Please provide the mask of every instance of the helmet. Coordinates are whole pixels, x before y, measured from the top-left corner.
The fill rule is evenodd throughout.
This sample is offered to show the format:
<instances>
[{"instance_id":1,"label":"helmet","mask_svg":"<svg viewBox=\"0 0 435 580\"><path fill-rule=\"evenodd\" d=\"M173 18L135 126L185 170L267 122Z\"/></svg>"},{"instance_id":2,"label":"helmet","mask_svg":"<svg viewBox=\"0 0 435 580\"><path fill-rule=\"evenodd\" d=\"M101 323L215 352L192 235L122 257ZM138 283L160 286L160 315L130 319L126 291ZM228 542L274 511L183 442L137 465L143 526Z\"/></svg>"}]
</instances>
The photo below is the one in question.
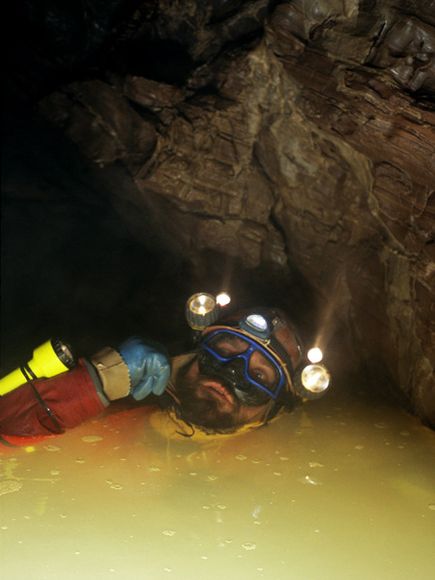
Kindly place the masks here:
<instances>
[{"instance_id":1,"label":"helmet","mask_svg":"<svg viewBox=\"0 0 435 580\"><path fill-rule=\"evenodd\" d=\"M234 393L242 404L250 406L262 405L273 400L277 409L283 406L293 406L297 399L316 398L322 394L329 384L329 373L323 365L304 365L306 355L296 329L281 310L268 308L257 308L236 313L207 327L202 331L198 345L198 362L201 373L219 378L231 386Z\"/></svg>"}]
</instances>

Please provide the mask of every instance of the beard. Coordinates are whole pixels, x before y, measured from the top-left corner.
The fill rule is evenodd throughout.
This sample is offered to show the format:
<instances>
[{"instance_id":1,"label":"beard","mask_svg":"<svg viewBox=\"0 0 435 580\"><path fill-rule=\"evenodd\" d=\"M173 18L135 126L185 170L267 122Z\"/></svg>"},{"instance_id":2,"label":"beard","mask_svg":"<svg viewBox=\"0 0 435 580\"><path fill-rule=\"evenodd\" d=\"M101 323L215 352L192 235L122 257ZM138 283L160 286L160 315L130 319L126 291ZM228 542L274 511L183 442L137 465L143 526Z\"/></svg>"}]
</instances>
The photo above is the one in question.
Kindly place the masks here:
<instances>
[{"instance_id":1,"label":"beard","mask_svg":"<svg viewBox=\"0 0 435 580\"><path fill-rule=\"evenodd\" d=\"M210 391L204 386L204 382L213 378L205 375L198 374L194 377L187 376L193 362L193 360L181 368L176 379L176 392L179 402L175 407L176 415L183 420L196 426L202 427L217 433L222 432L227 432L235 429L238 424L237 418L239 413L240 404L235 398L233 407L231 411L220 409L219 403Z\"/></svg>"}]
</instances>

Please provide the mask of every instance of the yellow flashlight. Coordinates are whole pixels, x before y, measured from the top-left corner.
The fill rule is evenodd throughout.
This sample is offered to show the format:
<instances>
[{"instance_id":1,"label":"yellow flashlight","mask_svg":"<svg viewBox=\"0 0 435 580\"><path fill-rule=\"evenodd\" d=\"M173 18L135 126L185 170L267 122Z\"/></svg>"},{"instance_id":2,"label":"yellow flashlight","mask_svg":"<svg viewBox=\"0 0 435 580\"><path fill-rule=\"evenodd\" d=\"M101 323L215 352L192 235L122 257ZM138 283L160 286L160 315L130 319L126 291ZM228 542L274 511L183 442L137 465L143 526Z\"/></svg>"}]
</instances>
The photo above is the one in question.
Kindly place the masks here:
<instances>
[{"instance_id":1,"label":"yellow flashlight","mask_svg":"<svg viewBox=\"0 0 435 580\"><path fill-rule=\"evenodd\" d=\"M69 346L65 343L58 339L51 339L34 349L31 360L21 367L16 369L0 380L0 397L14 390L25 383L29 377L33 379L44 378L49 378L67 371L74 367L75 363L75 358Z\"/></svg>"}]
</instances>

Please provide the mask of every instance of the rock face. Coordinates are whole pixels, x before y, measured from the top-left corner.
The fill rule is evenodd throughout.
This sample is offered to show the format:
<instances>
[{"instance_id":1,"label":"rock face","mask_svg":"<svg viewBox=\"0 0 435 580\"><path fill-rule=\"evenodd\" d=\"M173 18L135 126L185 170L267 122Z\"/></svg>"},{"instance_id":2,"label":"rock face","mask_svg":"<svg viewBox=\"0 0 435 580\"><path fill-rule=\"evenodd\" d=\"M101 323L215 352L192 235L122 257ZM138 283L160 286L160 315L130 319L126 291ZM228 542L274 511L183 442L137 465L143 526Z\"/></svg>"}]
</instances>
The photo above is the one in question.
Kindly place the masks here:
<instances>
[{"instance_id":1,"label":"rock face","mask_svg":"<svg viewBox=\"0 0 435 580\"><path fill-rule=\"evenodd\" d=\"M112 2L103 22L97 10L86 13L94 27L82 25L83 15L63 13L44 23L55 39L61 21L88 33L86 53L75 35L54 63L42 49L35 58L48 77L69 64L69 79L44 92L33 77L28 92L40 99L40 112L65 131L88 158L102 167L122 163L137 188L132 200L138 211L123 214L140 237L141 212L153 212L156 228L198 266L209 252L239 258L247 269L271 267L288 277L297 269L317 293L319 303L318 340L326 342L338 324L344 324L358 360L371 370L375 381L392 381L419 415L430 424L435 425L434 281L435 87L435 2L428 0L400 2L392 0L249 2L240 0L171 2L163 0L136 3ZM70 62L86 71L86 82L74 77ZM31 25L36 15L27 13L27 21Z\"/></svg>"}]
</instances>

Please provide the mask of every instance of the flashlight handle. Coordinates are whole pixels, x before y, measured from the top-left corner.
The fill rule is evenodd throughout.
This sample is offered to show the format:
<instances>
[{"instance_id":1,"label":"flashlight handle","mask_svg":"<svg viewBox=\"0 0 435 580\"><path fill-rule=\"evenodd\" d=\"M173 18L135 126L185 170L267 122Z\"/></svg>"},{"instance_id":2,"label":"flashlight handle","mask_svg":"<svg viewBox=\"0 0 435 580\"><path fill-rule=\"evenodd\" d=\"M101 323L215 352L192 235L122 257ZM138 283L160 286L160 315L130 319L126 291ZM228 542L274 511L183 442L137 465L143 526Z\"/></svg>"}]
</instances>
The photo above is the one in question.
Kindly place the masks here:
<instances>
[{"instance_id":1,"label":"flashlight handle","mask_svg":"<svg viewBox=\"0 0 435 580\"><path fill-rule=\"evenodd\" d=\"M0 380L0 397L5 395L26 383L26 378L20 368L13 371Z\"/></svg>"}]
</instances>

